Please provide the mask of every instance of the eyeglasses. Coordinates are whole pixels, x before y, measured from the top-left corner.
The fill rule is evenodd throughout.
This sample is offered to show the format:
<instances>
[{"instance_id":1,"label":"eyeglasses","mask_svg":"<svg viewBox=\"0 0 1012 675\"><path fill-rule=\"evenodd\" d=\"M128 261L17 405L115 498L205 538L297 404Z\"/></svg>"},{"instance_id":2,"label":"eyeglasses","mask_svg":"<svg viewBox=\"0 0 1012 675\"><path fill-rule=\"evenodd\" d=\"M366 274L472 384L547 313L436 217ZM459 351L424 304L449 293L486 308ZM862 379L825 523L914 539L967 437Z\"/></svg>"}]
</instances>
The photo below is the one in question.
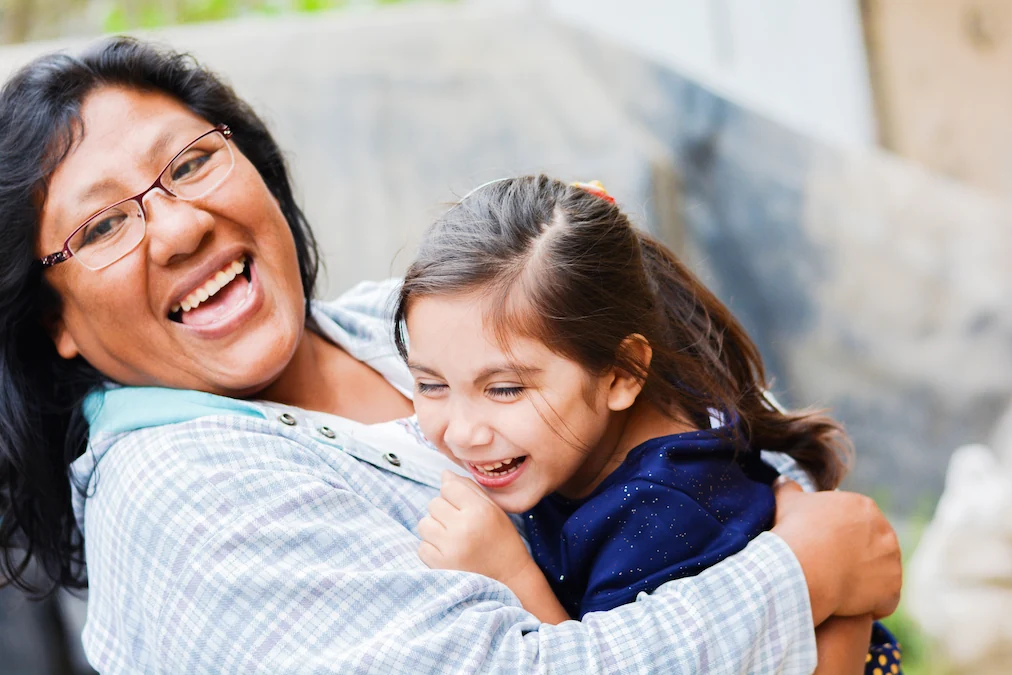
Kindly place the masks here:
<instances>
[{"instance_id":1,"label":"eyeglasses","mask_svg":"<svg viewBox=\"0 0 1012 675\"><path fill-rule=\"evenodd\" d=\"M232 130L226 125L219 125L191 142L168 163L151 186L139 194L116 203L94 214L72 232L65 242L62 250L39 259L43 267L50 267L73 258L90 270L99 270L121 259L133 250L144 238L146 231L146 217L143 199L152 190L159 189L179 200L192 201L202 198L222 184L234 167L234 154L228 141L232 136Z\"/></svg>"}]
</instances>

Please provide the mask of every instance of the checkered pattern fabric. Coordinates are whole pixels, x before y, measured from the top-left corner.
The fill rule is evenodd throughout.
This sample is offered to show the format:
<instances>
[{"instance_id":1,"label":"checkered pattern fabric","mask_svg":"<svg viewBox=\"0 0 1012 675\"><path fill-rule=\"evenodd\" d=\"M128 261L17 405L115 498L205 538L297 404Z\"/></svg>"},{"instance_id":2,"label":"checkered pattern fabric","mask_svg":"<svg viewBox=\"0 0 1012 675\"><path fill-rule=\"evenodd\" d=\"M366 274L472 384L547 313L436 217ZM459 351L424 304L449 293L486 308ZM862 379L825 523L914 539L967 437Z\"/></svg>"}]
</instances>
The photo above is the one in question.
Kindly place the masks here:
<instances>
[{"instance_id":1,"label":"checkered pattern fabric","mask_svg":"<svg viewBox=\"0 0 1012 675\"><path fill-rule=\"evenodd\" d=\"M505 586L476 574L428 569L418 560L416 524L437 492L440 457L400 424L401 439L388 427L379 434L325 414L253 402L258 414L223 414L212 409L188 419L122 430L130 411L131 389L117 388L104 393L103 414L118 413L119 429L109 431L93 423L91 448L72 468L84 491L74 497L76 513L85 533L90 589L84 644L90 662L105 675L125 673L548 673L811 673L817 657L806 583L796 559L779 537L765 532L740 553L695 577L673 581L627 605L556 626L538 624ZM387 306L392 283L365 285L315 312L322 331L403 389L408 380L390 345Z\"/></svg>"}]
</instances>

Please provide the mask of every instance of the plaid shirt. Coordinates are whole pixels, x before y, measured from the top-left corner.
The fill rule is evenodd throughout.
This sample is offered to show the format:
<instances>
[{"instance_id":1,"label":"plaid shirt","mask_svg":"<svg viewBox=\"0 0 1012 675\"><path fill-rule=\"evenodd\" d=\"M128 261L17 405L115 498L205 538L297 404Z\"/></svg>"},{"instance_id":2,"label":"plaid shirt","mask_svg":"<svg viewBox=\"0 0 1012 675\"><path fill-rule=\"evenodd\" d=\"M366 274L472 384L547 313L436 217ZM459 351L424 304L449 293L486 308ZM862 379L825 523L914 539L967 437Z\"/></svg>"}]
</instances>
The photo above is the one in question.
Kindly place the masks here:
<instances>
[{"instance_id":1,"label":"plaid shirt","mask_svg":"<svg viewBox=\"0 0 1012 675\"><path fill-rule=\"evenodd\" d=\"M85 402L92 431L90 449L71 467L76 481L87 489L75 495L75 511L86 538L90 594L84 644L89 660L102 673L499 673L810 673L817 662L806 580L790 549L773 533L763 533L742 552L695 577L673 581L627 605L556 626L540 624L504 585L476 574L429 569L417 559L417 525L438 489L440 471L448 462L423 442L410 420L369 427L319 412L178 390L112 387ZM401 391L410 394L411 382L390 341L389 297L397 282L361 285L335 302L313 308L321 332L382 374ZM780 468L791 472L783 457L769 457Z\"/></svg>"}]
</instances>

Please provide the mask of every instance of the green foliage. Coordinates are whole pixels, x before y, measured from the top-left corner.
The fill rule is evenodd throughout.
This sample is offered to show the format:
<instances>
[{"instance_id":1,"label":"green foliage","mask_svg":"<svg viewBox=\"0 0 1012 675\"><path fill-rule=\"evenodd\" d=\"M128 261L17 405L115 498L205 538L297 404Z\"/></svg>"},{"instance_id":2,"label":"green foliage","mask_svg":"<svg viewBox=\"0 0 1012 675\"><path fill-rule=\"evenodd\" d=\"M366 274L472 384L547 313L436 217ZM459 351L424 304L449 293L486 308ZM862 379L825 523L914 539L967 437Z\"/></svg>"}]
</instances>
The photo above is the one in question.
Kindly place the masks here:
<instances>
[{"instance_id":1,"label":"green foliage","mask_svg":"<svg viewBox=\"0 0 1012 675\"><path fill-rule=\"evenodd\" d=\"M294 0L294 10L301 13L313 13L337 8L346 4L341 0Z\"/></svg>"},{"instance_id":2,"label":"green foliage","mask_svg":"<svg viewBox=\"0 0 1012 675\"><path fill-rule=\"evenodd\" d=\"M361 6L378 6L404 4L418 0L131 0L122 0L113 4L103 23L103 29L107 32L121 32L137 28L149 29L174 24L188 24L220 20L253 14L270 16L288 12L305 13L314 13L342 8L350 5Z\"/></svg>"},{"instance_id":3,"label":"green foliage","mask_svg":"<svg viewBox=\"0 0 1012 675\"><path fill-rule=\"evenodd\" d=\"M905 675L946 675L950 672L937 650L908 612L903 601L892 616L881 621L896 637L902 648L903 671ZM905 560L909 560L925 529L932 519L936 504L936 497L926 496L919 500L906 519L901 522L893 522L899 537ZM881 506L888 505L889 495L875 494L875 500Z\"/></svg>"},{"instance_id":4,"label":"green foliage","mask_svg":"<svg viewBox=\"0 0 1012 675\"><path fill-rule=\"evenodd\" d=\"M130 28L125 10L120 6L114 6L106 16L103 22L103 31L110 33L122 33Z\"/></svg>"}]
</instances>

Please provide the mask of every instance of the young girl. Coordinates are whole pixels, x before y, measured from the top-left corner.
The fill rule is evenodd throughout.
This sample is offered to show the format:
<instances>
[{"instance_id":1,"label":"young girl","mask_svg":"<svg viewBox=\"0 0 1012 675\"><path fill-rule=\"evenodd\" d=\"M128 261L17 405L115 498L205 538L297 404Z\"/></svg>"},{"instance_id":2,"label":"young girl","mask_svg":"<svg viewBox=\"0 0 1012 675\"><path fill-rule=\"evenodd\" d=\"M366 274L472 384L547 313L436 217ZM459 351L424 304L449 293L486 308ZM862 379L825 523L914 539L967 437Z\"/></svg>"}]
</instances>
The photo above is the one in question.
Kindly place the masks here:
<instances>
[{"instance_id":1,"label":"young girl","mask_svg":"<svg viewBox=\"0 0 1012 675\"><path fill-rule=\"evenodd\" d=\"M431 567L474 571L500 580L543 622L557 623L628 603L674 578L693 575L744 548L749 541L773 525L775 469L761 458L759 449L781 452L806 469L820 489L834 489L844 474L849 442L838 423L815 412L785 412L770 401L759 351L727 309L662 244L635 228L600 185L568 185L544 176L500 180L480 187L449 210L428 232L402 286L395 318L398 346L415 379L417 419L426 437L471 474L478 485L447 473L442 492L419 525L421 559ZM816 632L821 662L832 662L834 672L859 672L866 661L868 674L899 673L898 652L886 637L868 652L871 617L833 618ZM530 554L505 513L522 514L531 550Z\"/></svg>"}]
</instances>

